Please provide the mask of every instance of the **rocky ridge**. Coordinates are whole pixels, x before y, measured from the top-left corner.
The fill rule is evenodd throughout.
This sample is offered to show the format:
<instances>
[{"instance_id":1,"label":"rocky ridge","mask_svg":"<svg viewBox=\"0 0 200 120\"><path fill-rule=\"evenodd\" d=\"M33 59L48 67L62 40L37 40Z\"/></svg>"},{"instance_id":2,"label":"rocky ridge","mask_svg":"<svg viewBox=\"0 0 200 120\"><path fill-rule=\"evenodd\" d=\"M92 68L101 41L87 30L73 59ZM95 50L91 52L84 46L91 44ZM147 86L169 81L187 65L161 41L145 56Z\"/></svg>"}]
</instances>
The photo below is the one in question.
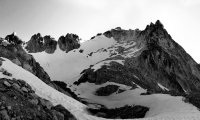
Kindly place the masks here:
<instances>
[{"instance_id":1,"label":"rocky ridge","mask_svg":"<svg viewBox=\"0 0 200 120\"><path fill-rule=\"evenodd\" d=\"M69 33L64 36L59 37L58 41L57 41L49 35L47 35L43 37L42 36L40 33L36 33L38 34L33 35L30 40L26 43L25 48L29 53L33 53L42 52L44 51L49 54L53 54L57 48L57 43L59 48L60 49L65 52L67 53L68 52L74 49L76 49L80 47L79 40L81 39L77 36L79 35L73 34L69 34Z\"/></svg>"},{"instance_id":2,"label":"rocky ridge","mask_svg":"<svg viewBox=\"0 0 200 120\"><path fill-rule=\"evenodd\" d=\"M164 28L161 22L158 20L155 24L151 23L150 25L147 25L146 29L142 31L138 30L123 30L120 28L111 30L104 33L103 34L107 37L111 38L112 37L119 43L131 43L128 49L122 46L117 48L116 54L107 59L102 61L111 60L124 60L124 65L118 63L113 61L109 65L104 65L99 69L95 72L92 65L89 69L85 69L80 79L73 84L78 85L85 82L94 83L97 85L103 84L107 82L113 82L130 86L137 89L136 85L148 90L148 91L152 93L167 93L183 93L200 92L200 71L198 65L186 51L179 45L174 41ZM129 54L128 51L133 48L137 49L137 52L134 52L134 55L125 58L125 54ZM114 85L113 88L113 92L119 91ZM168 89L164 89L159 86L160 84ZM106 92L104 88L103 90L102 92Z\"/></svg>"}]
</instances>

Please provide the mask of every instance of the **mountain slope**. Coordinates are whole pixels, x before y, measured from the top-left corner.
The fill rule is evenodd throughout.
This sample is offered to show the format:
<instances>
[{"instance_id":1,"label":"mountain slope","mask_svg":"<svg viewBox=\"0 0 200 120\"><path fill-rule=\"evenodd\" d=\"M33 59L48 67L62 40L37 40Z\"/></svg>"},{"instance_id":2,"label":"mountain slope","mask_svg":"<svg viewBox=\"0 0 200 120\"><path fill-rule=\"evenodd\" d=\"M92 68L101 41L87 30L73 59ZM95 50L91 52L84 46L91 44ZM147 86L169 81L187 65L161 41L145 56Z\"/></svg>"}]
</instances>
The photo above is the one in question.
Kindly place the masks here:
<instances>
[{"instance_id":1,"label":"mountain slope","mask_svg":"<svg viewBox=\"0 0 200 120\"><path fill-rule=\"evenodd\" d=\"M53 54L48 54L44 52L36 53L32 53L32 54L50 76L52 80L64 81L69 85L73 85L74 81L76 85L78 85L83 82L88 82L98 84L106 83L107 81L112 82L116 82L122 84L128 85L133 87L138 85L145 89L151 92L162 92L167 91L162 89L159 85L161 85L166 88L171 92L179 93L190 92L198 92L200 83L200 72L198 68L198 64L185 52L183 48L176 43L167 32L159 20L154 24L152 23L146 27L146 29L142 31L138 30L123 30L119 28L108 31L103 34L105 35L99 35L92 39L81 44L80 48L71 51L67 53L63 52L58 48Z\"/></svg>"},{"instance_id":2,"label":"mountain slope","mask_svg":"<svg viewBox=\"0 0 200 120\"><path fill-rule=\"evenodd\" d=\"M145 30L124 30L119 27L98 35L80 45L80 48L72 50L67 53L57 48L54 53L50 54L43 52L31 53L49 75L51 79L65 82L69 88L73 91L89 106L96 109L102 108L102 106L108 109L119 108L128 105L141 105L150 108L145 117L156 119L179 119L184 118L188 119L199 114L199 111L195 108L182 101L182 97L173 97L169 95L176 95L180 96L185 95L189 95L193 93L199 93L200 77L199 65L185 52L183 48L176 43L167 32L159 20L154 24L152 23L147 26ZM100 112L97 114L105 114L100 117L106 117L105 113ZM171 117L176 114L179 116ZM169 100L169 104L165 102Z\"/></svg>"}]
</instances>

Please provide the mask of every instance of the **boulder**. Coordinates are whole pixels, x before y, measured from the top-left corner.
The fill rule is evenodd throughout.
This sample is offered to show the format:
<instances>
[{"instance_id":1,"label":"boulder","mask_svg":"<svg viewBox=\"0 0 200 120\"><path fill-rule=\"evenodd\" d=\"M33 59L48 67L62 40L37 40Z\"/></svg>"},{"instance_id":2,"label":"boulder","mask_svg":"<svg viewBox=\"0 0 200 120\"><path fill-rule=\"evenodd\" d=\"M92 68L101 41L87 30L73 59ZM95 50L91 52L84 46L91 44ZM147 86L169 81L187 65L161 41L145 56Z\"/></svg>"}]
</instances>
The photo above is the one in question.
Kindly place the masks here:
<instances>
[{"instance_id":1,"label":"boulder","mask_svg":"<svg viewBox=\"0 0 200 120\"><path fill-rule=\"evenodd\" d=\"M55 110L52 110L53 115L55 120L67 120L65 119L63 114Z\"/></svg>"},{"instance_id":2,"label":"boulder","mask_svg":"<svg viewBox=\"0 0 200 120\"><path fill-rule=\"evenodd\" d=\"M17 59L14 59L11 61L19 66L21 66L21 62L16 58Z\"/></svg>"},{"instance_id":3,"label":"boulder","mask_svg":"<svg viewBox=\"0 0 200 120\"><path fill-rule=\"evenodd\" d=\"M45 107L49 109L51 109L51 108L53 105L51 102L44 99L39 99L40 103L43 107Z\"/></svg>"},{"instance_id":4,"label":"boulder","mask_svg":"<svg viewBox=\"0 0 200 120\"><path fill-rule=\"evenodd\" d=\"M58 111L63 114L64 114L64 116L65 120L77 120L72 114L61 105L57 105L53 107L52 106L52 110L54 110Z\"/></svg>"},{"instance_id":5,"label":"boulder","mask_svg":"<svg viewBox=\"0 0 200 120\"><path fill-rule=\"evenodd\" d=\"M21 88L19 85L20 84L14 83L13 82L12 87L18 90Z\"/></svg>"},{"instance_id":6,"label":"boulder","mask_svg":"<svg viewBox=\"0 0 200 120\"><path fill-rule=\"evenodd\" d=\"M29 92L27 88L26 87L22 87L21 90L26 93L28 93Z\"/></svg>"},{"instance_id":7,"label":"boulder","mask_svg":"<svg viewBox=\"0 0 200 120\"><path fill-rule=\"evenodd\" d=\"M4 108L4 110L0 110L0 119L3 120L10 120L10 116L9 118L8 113Z\"/></svg>"},{"instance_id":8,"label":"boulder","mask_svg":"<svg viewBox=\"0 0 200 120\"><path fill-rule=\"evenodd\" d=\"M4 81L3 84L7 87L11 87L11 85L8 81Z\"/></svg>"}]
</instances>

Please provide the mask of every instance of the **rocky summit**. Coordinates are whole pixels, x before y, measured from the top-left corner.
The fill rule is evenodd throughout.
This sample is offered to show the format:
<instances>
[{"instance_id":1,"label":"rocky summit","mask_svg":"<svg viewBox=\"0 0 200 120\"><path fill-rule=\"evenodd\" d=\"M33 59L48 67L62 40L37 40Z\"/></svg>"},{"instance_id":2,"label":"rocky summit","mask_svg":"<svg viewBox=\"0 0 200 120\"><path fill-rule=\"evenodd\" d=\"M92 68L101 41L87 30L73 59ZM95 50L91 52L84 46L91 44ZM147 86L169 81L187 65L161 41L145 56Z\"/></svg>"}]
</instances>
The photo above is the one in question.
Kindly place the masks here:
<instances>
[{"instance_id":1,"label":"rocky summit","mask_svg":"<svg viewBox=\"0 0 200 120\"><path fill-rule=\"evenodd\" d=\"M110 38L112 37L118 42L134 42L135 44L130 45L128 48L121 46L117 48L117 55L108 59L104 60L123 60L124 65L114 61L108 65L110 66L104 65L98 70L94 71L93 66L85 70L84 71L80 79L73 84L79 85L84 82L94 83L98 85L108 82L113 82L130 86L134 88L138 85L152 93L169 92L181 93L200 92L200 71L198 65L192 58L181 46L177 44L167 32L164 27L159 20L154 24L152 23L146 27L146 29L142 31L136 30L131 30L113 29L104 33L104 35ZM138 49L134 56L128 57L124 57L132 47ZM114 92L118 91L117 85L113 86L109 86L112 88L106 90L102 88L102 92ZM168 89L165 89L159 87L158 83L164 86Z\"/></svg>"},{"instance_id":2,"label":"rocky summit","mask_svg":"<svg viewBox=\"0 0 200 120\"><path fill-rule=\"evenodd\" d=\"M80 43L80 39L78 35L71 33L61 36L56 41L52 36L48 35L43 36L39 33L33 35L30 40L25 42L13 33L4 38L0 38L0 120L80 120L95 120L118 119L134 119L139 118L142 120L200 120L200 66L173 38L167 31L161 22L158 20L154 23L150 23L144 30L134 29L125 30L119 27L98 34L90 39Z\"/></svg>"}]
</instances>

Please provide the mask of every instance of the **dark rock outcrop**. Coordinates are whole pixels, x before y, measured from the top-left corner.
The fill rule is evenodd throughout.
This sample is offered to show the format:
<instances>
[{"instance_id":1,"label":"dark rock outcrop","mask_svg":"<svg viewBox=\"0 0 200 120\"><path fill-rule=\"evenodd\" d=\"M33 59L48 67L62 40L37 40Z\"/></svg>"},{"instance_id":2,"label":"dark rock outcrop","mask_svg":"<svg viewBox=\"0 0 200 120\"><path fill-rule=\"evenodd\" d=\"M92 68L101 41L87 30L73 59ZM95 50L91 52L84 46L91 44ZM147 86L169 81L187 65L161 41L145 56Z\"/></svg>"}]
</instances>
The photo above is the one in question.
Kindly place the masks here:
<instances>
[{"instance_id":1,"label":"dark rock outcrop","mask_svg":"<svg viewBox=\"0 0 200 120\"><path fill-rule=\"evenodd\" d=\"M45 52L50 54L54 53L57 48L57 44L58 44L60 49L63 51L68 52L74 49L76 49L80 47L79 39L78 35L74 34L66 34L66 36L61 36L58 40L57 42L54 38L50 37L52 36L47 35L43 37L42 37L40 33L33 35L30 40L26 43L26 45L25 49L30 53L34 53L41 52L45 51Z\"/></svg>"},{"instance_id":2,"label":"dark rock outcrop","mask_svg":"<svg viewBox=\"0 0 200 120\"><path fill-rule=\"evenodd\" d=\"M55 39L48 35L43 37L42 37L40 33L37 34L33 35L29 41L27 43L26 47L25 47L29 53L35 53L45 51L47 53L51 54L55 52L57 44L57 41L53 40Z\"/></svg>"},{"instance_id":3,"label":"dark rock outcrop","mask_svg":"<svg viewBox=\"0 0 200 120\"><path fill-rule=\"evenodd\" d=\"M128 30L124 30L118 27L114 29L112 29L103 33L103 35L104 35L109 38L113 37L117 42L127 41L131 41L135 40L137 36L138 36L141 31L137 29L138 30L130 30L132 29Z\"/></svg>"},{"instance_id":4,"label":"dark rock outcrop","mask_svg":"<svg viewBox=\"0 0 200 120\"><path fill-rule=\"evenodd\" d=\"M106 85L108 86L98 88L95 92L95 95L100 96L107 96L112 94L113 93L118 91L119 87L120 86L114 85Z\"/></svg>"},{"instance_id":5,"label":"dark rock outcrop","mask_svg":"<svg viewBox=\"0 0 200 120\"><path fill-rule=\"evenodd\" d=\"M73 116L75 115L73 115L61 105L57 105L53 107L52 106L52 110L54 110L58 111L64 115L65 120L78 120Z\"/></svg>"},{"instance_id":6,"label":"dark rock outcrop","mask_svg":"<svg viewBox=\"0 0 200 120\"><path fill-rule=\"evenodd\" d=\"M44 36L44 40L45 52L50 54L55 52L57 45L57 41L56 41L52 38L50 37L52 36Z\"/></svg>"},{"instance_id":7,"label":"dark rock outcrop","mask_svg":"<svg viewBox=\"0 0 200 120\"><path fill-rule=\"evenodd\" d=\"M76 120L76 118L67 110L62 106L61 105L53 106L51 102L42 98L41 98L35 94L35 90L34 92L31 87L26 82L22 80L1 78L0 81L0 119L3 120L66 120L71 119Z\"/></svg>"},{"instance_id":8,"label":"dark rock outcrop","mask_svg":"<svg viewBox=\"0 0 200 120\"><path fill-rule=\"evenodd\" d=\"M93 114L91 115L97 115L95 116L111 119L129 119L140 118L144 118L144 117L146 113L149 109L149 108L137 105L135 106L126 106L118 108L113 109L103 108L96 109L90 108L87 109L89 113Z\"/></svg>"},{"instance_id":9,"label":"dark rock outcrop","mask_svg":"<svg viewBox=\"0 0 200 120\"><path fill-rule=\"evenodd\" d=\"M79 39L78 35L74 34L66 34L66 36L62 36L58 39L58 43L59 47L62 51L68 52L74 49L76 49L80 47L79 40Z\"/></svg>"}]
</instances>

